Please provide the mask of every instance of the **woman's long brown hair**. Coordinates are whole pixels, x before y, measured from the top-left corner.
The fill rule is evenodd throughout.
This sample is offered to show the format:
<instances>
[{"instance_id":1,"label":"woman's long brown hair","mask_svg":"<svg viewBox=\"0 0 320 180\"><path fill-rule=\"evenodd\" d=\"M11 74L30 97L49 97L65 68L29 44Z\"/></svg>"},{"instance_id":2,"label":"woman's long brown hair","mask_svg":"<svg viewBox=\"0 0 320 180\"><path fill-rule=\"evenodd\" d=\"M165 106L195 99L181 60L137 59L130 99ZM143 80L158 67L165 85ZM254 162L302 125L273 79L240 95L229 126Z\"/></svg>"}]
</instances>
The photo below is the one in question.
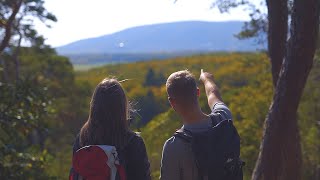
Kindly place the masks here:
<instances>
[{"instance_id":1,"label":"woman's long brown hair","mask_svg":"<svg viewBox=\"0 0 320 180\"><path fill-rule=\"evenodd\" d=\"M89 117L87 121L81 129L80 134L80 146L93 145L112 145L121 148L125 146L128 136L130 132L128 123L129 105L124 91L120 83L115 79L105 79L98 84L94 92L91 100L90 107Z\"/></svg>"}]
</instances>

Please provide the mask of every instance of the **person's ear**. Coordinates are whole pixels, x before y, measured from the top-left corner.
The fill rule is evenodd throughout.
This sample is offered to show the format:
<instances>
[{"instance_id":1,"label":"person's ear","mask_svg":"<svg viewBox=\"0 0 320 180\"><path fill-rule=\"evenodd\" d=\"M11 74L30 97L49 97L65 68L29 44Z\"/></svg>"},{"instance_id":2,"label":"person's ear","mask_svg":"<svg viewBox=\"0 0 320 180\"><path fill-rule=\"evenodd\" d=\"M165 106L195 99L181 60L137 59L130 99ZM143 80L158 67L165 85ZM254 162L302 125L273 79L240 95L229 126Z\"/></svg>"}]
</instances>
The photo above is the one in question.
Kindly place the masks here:
<instances>
[{"instance_id":1,"label":"person's ear","mask_svg":"<svg viewBox=\"0 0 320 180\"><path fill-rule=\"evenodd\" d=\"M197 86L197 96L200 97L200 90Z\"/></svg>"},{"instance_id":2,"label":"person's ear","mask_svg":"<svg viewBox=\"0 0 320 180\"><path fill-rule=\"evenodd\" d=\"M170 104L171 108L173 108L175 111L175 104L174 99L173 99L169 97L168 96L168 100Z\"/></svg>"},{"instance_id":3,"label":"person's ear","mask_svg":"<svg viewBox=\"0 0 320 180\"><path fill-rule=\"evenodd\" d=\"M169 97L168 96L168 100L169 102L171 107L173 107L173 99Z\"/></svg>"}]
</instances>

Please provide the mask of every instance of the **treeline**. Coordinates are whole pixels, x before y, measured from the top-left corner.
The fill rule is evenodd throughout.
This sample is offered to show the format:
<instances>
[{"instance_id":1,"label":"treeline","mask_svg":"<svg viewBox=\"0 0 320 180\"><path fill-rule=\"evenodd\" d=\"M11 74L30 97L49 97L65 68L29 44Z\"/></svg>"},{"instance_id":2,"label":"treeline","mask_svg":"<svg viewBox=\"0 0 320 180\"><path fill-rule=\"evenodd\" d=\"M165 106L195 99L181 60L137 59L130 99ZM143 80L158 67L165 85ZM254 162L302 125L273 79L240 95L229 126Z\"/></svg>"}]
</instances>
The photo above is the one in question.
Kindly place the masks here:
<instances>
[{"instance_id":1,"label":"treeline","mask_svg":"<svg viewBox=\"0 0 320 180\"><path fill-rule=\"evenodd\" d=\"M142 62L127 64L111 65L91 70L87 72L81 72L77 74L76 78L78 82L89 82L93 88L103 77L115 76L120 80L126 80L122 84L126 90L129 98L137 111L133 113L133 119L132 124L134 128L140 131L145 140L152 167L153 178L157 179L159 175L159 170L162 147L165 140L171 136L177 128L181 126L179 118L170 108L167 100L165 88L165 79L173 72L178 70L187 69L191 71L198 77L201 68L213 73L220 87L224 101L229 105L233 114L234 120L242 139L242 147L241 152L242 158L246 161L245 172L245 179L250 179L259 152L259 148L262 136L262 131L267 112L272 99L273 91L272 79L270 71L270 63L266 55L258 53L259 54L216 54L202 55L172 59L161 61ZM316 179L319 173L320 157L319 158L320 144L320 127L319 123L320 113L320 86L319 82L320 74L320 64L319 60L315 60L314 67L309 77L299 109L299 122L302 145L303 159L303 179ZM201 86L200 104L208 113L210 111L207 105L205 94Z\"/></svg>"},{"instance_id":2,"label":"treeline","mask_svg":"<svg viewBox=\"0 0 320 180\"><path fill-rule=\"evenodd\" d=\"M242 139L241 157L246 161L245 172L246 180L250 177L259 152L263 125L273 93L269 60L265 54L213 54L184 57L159 61L139 62L128 64L118 64L105 66L86 71L74 72L72 65L67 58L57 55L53 49L47 47L43 48L32 47L34 48L22 48L19 56L20 64L19 78L17 80L15 73L16 66L9 53L2 56L8 71L8 79L4 81L3 73L0 74L1 83L0 90L0 179L22 179L67 179L72 157L72 146L74 139L83 123L87 118L90 99L91 94L96 84L106 77L116 77L121 80L134 110L131 113L131 128L140 132L145 141L152 167L153 178L158 179L161 154L163 144L181 124L178 116L173 112L168 104L165 87L166 78L174 71L188 69L198 77L201 68L214 74L223 96L224 101L229 105L233 114L234 120ZM310 75L299 110L300 133L302 142L303 162L303 179L315 179L319 173L320 129L319 123L320 115L320 60L315 60L314 67ZM200 100L201 105L206 112L210 112L203 89L202 86Z\"/></svg>"}]
</instances>

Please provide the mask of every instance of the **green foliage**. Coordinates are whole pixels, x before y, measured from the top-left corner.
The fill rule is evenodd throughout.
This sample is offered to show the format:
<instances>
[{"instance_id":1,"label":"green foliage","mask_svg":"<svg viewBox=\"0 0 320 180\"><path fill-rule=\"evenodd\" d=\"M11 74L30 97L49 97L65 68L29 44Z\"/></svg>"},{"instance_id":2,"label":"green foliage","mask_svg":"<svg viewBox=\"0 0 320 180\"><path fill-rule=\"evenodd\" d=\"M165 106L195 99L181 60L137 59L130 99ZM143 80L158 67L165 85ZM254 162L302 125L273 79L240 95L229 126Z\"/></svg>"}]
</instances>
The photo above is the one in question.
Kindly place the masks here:
<instances>
[{"instance_id":1,"label":"green foliage","mask_svg":"<svg viewBox=\"0 0 320 180\"><path fill-rule=\"evenodd\" d=\"M160 74L158 75L157 76L152 68L150 68L147 73L145 79L144 85L147 86L160 86L164 84L166 80L166 79L162 73L158 73Z\"/></svg>"},{"instance_id":2,"label":"green foliage","mask_svg":"<svg viewBox=\"0 0 320 180\"><path fill-rule=\"evenodd\" d=\"M319 172L320 158L319 154L320 150L320 82L319 84L320 76L320 62L316 59L314 67L310 73L299 108L298 112L298 116L300 129L301 139L303 158L303 172L305 179L312 179L315 177L319 176Z\"/></svg>"},{"instance_id":3,"label":"green foliage","mask_svg":"<svg viewBox=\"0 0 320 180\"><path fill-rule=\"evenodd\" d=\"M272 97L272 87L269 70L269 64L266 56L260 55L254 56L246 55L239 57L232 57L234 56L226 57L225 61L214 59L213 58L211 63L215 65L213 68L203 65L207 71L214 73L219 85L220 85L223 97L225 101L230 107L234 117L235 125L239 130L239 133L242 138L242 147L241 151L242 157L247 163L245 170L245 176L249 178L254 167L255 161L258 155L263 123L266 114ZM203 96L200 98L200 102L203 108L210 112L203 92ZM176 127L172 129L170 134L172 134L176 128ZM155 138L149 142L156 142ZM176 119L171 119L172 121ZM154 121L153 119L150 123Z\"/></svg>"},{"instance_id":4,"label":"green foliage","mask_svg":"<svg viewBox=\"0 0 320 180\"><path fill-rule=\"evenodd\" d=\"M73 67L67 58L57 55L52 49L48 48L30 47L32 48L21 48L19 57L20 63L20 80L16 82L15 78L7 79L14 84L2 83L0 96L1 100L0 105L0 117L6 119L6 121L0 121L1 145L5 145L5 148L1 148L0 152L4 158L17 163L11 164L3 161L6 172L2 177L12 177L12 179L25 179L20 177L24 176L28 179L47 179L50 177L56 177L59 179L67 179L71 161L72 144L75 136L82 124L87 119L87 109L89 100L85 97L89 97L91 93L91 86L84 82L75 82ZM2 58L6 59L7 65L7 71L10 77L14 77L14 64L9 54L3 54ZM18 169L19 163L21 167Z\"/></svg>"},{"instance_id":5,"label":"green foliage","mask_svg":"<svg viewBox=\"0 0 320 180\"><path fill-rule=\"evenodd\" d=\"M27 81L22 81L15 85L1 83L0 88L0 135L0 179L48 179L51 177L43 171L48 166L47 162L51 155L44 149L39 139L34 136L36 134L45 134L47 125L44 120L47 118L51 108L47 106L51 103L47 98L45 92L45 88L31 86L33 84Z\"/></svg>"},{"instance_id":6,"label":"green foliage","mask_svg":"<svg viewBox=\"0 0 320 180\"><path fill-rule=\"evenodd\" d=\"M174 111L170 110L166 95L165 86L164 82L161 86L143 86L151 69L153 70L153 74L162 73L167 78L172 72L184 69L188 69L198 77L201 67L214 74L221 91L224 100L231 109L235 123L241 137L241 156L247 162L244 171L245 175L245 179L250 179L258 155L264 121L272 100L273 88L271 77L270 64L266 55L262 54L212 54L178 58L161 61L139 62L130 64L110 65L80 73L76 77L77 81L84 82L89 82L93 86L105 77L114 75L122 79L132 79L122 83L126 90L130 100L141 105L139 114L144 117L154 109L159 109L158 105L162 105L162 112L154 112L154 118L145 126L140 129L146 144L149 157L151 162L152 173L154 180L159 177L159 170L162 147L164 143L174 132L178 128L182 125ZM299 110L300 129L304 164L303 165L304 179L311 179L315 176L319 162L318 151L319 153L319 125L317 124L320 116L317 109L319 105L319 82L319 64L317 59L315 66L310 75ZM205 93L201 93L200 99L200 103L203 109L208 113L210 112L205 95ZM149 91L153 92L153 96L148 97ZM203 87L201 85L199 91L204 92ZM151 109L146 111L142 109Z\"/></svg>"},{"instance_id":7,"label":"green foliage","mask_svg":"<svg viewBox=\"0 0 320 180\"><path fill-rule=\"evenodd\" d=\"M234 116L235 124L238 128L242 139L242 156L247 163L245 170L245 177L249 178L254 167L255 161L258 156L263 124L272 96L272 87L269 61L264 54L219 54L211 54L171 59L163 61L140 62L132 64L110 65L79 74L76 78L80 81L98 82L106 76L120 74L121 79L132 79L131 81L127 81L122 84L126 90L131 101L135 101L142 105L139 112L142 117L148 116L148 113L153 113L155 117L145 126L140 129L146 144L151 163L153 178L156 180L159 174L159 170L162 147L164 143L182 124L175 112L171 110L167 100L164 82L160 87L152 86L141 86L150 74L150 68L152 68L152 74L163 73L166 78L172 73L179 70L188 69L198 78L201 67L214 74L223 96L224 101L230 106ZM205 93L201 93L200 99L200 103L203 109L208 113L210 113ZM159 104L162 105L163 111L159 112L152 111L159 109ZM204 92L203 86L200 86L200 91ZM150 97L150 91L154 93Z\"/></svg>"},{"instance_id":8,"label":"green foliage","mask_svg":"<svg viewBox=\"0 0 320 180\"><path fill-rule=\"evenodd\" d=\"M159 170L160 164L160 159L162 155L162 147L164 143L167 139L171 137L173 132L181 127L181 121L180 123L179 118L177 115L173 110L170 110L157 116L149 123L142 129L141 134L145 141L147 150L151 165L152 175L153 178L156 179L158 178L160 174Z\"/></svg>"},{"instance_id":9,"label":"green foliage","mask_svg":"<svg viewBox=\"0 0 320 180\"><path fill-rule=\"evenodd\" d=\"M46 179L50 178L67 179L72 157L72 144L77 133L87 117L91 93L96 85L104 78L115 76L120 80L128 79L122 83L131 103L138 113L133 113L133 128L138 128L145 141L151 164L153 180L158 178L162 148L164 143L182 124L176 113L171 109L167 100L165 85L165 78L175 71L189 69L198 78L201 68L214 74L221 91L224 100L231 109L236 126L240 134L242 147L241 156L246 161L245 172L245 179L250 179L259 151L263 125L271 100L273 92L269 60L265 54L212 54L178 58L161 61L138 62L129 64L115 64L75 73L68 59L60 56L50 49L42 48L22 48L20 57L21 61L21 76L25 79L16 84L0 84L0 171L5 173L0 175L0 179L23 179L22 177L29 179ZM319 74L320 68L319 61L315 61L315 66L311 72L299 110L299 121L302 144L304 180L314 178L320 163L318 155L320 144L319 139L319 103L320 99ZM201 106L205 112L210 113L203 87L199 83L201 95L199 98ZM161 81L154 83L161 76ZM9 68L14 66L9 64Z\"/></svg>"}]
</instances>

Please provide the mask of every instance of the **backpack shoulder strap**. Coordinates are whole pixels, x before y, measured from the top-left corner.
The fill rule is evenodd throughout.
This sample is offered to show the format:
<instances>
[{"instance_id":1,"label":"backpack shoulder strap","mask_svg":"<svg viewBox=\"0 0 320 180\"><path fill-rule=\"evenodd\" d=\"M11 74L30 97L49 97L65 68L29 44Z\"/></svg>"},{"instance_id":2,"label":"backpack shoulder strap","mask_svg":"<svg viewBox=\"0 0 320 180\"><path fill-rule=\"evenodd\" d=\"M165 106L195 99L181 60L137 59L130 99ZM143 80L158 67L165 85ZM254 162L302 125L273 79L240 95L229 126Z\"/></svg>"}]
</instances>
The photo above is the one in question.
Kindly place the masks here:
<instances>
[{"instance_id":1,"label":"backpack shoulder strap","mask_svg":"<svg viewBox=\"0 0 320 180\"><path fill-rule=\"evenodd\" d=\"M183 128L178 130L174 133L174 137L176 137L182 139L182 140L191 144L192 152L193 155L195 160L195 164L198 169L199 173L199 179L204 180L208 180L208 175L207 177L208 171L208 164L207 160L208 158L207 156L209 152L208 149L208 137L207 135L208 131L206 131L202 133L193 133L190 131Z\"/></svg>"},{"instance_id":2,"label":"backpack shoulder strap","mask_svg":"<svg viewBox=\"0 0 320 180\"><path fill-rule=\"evenodd\" d=\"M191 143L193 135L192 136L192 132L183 128L177 130L176 131L173 136L181 139L186 142Z\"/></svg>"},{"instance_id":3,"label":"backpack shoulder strap","mask_svg":"<svg viewBox=\"0 0 320 180\"><path fill-rule=\"evenodd\" d=\"M228 114L223 110L218 110L216 111L215 111L211 114L209 116L211 120L212 124L213 127L220 123L220 122L228 120L232 121L230 120L232 119L228 118Z\"/></svg>"}]
</instances>

